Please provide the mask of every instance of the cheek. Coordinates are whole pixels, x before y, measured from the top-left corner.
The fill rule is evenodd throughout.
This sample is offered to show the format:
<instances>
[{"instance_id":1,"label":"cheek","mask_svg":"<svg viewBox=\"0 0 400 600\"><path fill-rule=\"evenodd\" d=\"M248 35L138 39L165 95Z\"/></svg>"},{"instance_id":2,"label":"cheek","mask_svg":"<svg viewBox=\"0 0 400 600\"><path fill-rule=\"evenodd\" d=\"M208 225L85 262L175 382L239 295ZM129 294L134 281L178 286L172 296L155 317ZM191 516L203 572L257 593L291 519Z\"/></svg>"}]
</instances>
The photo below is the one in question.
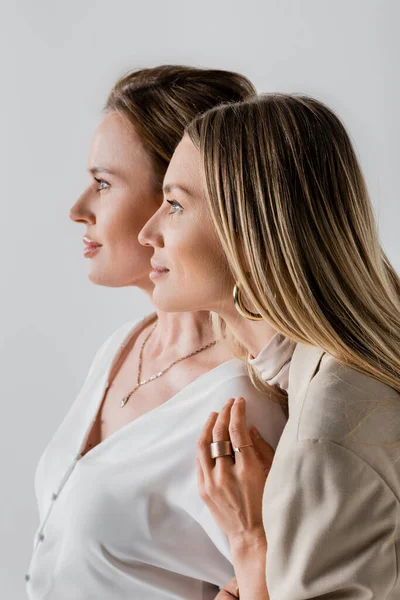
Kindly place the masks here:
<instances>
[{"instance_id":1,"label":"cheek","mask_svg":"<svg viewBox=\"0 0 400 600\"><path fill-rule=\"evenodd\" d=\"M225 256L214 231L212 224L205 219L198 219L190 228L182 223L182 227L176 229L175 243L173 245L173 259L179 275L183 275L186 281L192 280L201 281L210 283L214 280L226 280L227 276L227 261ZM174 236L172 232L171 238L172 244Z\"/></svg>"},{"instance_id":2,"label":"cheek","mask_svg":"<svg viewBox=\"0 0 400 600\"><path fill-rule=\"evenodd\" d=\"M101 216L101 226L103 234L106 236L108 243L118 246L127 244L130 245L140 246L138 239L138 234L147 222L157 210L157 204L155 199L151 197L150 198L136 199L131 196L125 194L115 197L105 206Z\"/></svg>"},{"instance_id":3,"label":"cheek","mask_svg":"<svg viewBox=\"0 0 400 600\"><path fill-rule=\"evenodd\" d=\"M168 227L164 227L164 247L159 249L159 257L161 261L163 255L171 272L164 278L155 281L153 300L158 308L168 312L206 310L217 310L231 295L233 280L230 274L225 256L214 231L212 224L198 220L191 222L186 218L175 222Z\"/></svg>"}]
</instances>

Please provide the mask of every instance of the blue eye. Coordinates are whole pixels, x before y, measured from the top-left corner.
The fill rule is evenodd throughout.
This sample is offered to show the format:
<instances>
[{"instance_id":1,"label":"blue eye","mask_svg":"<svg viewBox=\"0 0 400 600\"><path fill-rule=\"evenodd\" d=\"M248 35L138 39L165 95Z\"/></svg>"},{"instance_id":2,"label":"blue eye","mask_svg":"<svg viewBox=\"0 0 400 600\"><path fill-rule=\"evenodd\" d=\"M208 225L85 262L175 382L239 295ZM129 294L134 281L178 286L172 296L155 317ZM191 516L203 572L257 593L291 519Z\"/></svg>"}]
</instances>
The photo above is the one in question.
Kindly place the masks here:
<instances>
[{"instance_id":1,"label":"blue eye","mask_svg":"<svg viewBox=\"0 0 400 600\"><path fill-rule=\"evenodd\" d=\"M95 181L99 184L100 187L95 190L97 191L101 191L108 188L110 185L109 183L102 179L94 177ZM104 185L105 187L102 186Z\"/></svg>"},{"instance_id":2,"label":"blue eye","mask_svg":"<svg viewBox=\"0 0 400 600\"><path fill-rule=\"evenodd\" d=\"M172 211L167 214L171 214L171 215L179 211L179 210L183 210L183 208L178 202L174 200L170 201L171 200L166 200L171 206L172 207Z\"/></svg>"}]
</instances>

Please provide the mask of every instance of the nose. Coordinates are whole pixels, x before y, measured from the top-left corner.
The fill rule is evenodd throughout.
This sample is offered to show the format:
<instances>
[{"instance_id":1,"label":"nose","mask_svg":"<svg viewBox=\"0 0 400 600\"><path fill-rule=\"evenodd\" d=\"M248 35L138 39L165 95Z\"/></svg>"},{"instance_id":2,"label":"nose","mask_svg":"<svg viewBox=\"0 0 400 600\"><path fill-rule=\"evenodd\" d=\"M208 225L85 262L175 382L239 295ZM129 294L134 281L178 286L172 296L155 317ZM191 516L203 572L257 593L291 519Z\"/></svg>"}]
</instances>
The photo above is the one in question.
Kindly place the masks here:
<instances>
[{"instance_id":1,"label":"nose","mask_svg":"<svg viewBox=\"0 0 400 600\"><path fill-rule=\"evenodd\" d=\"M147 222L139 233L138 238L140 244L144 246L149 246L155 248L157 247L160 248L164 246L164 242L162 234L159 225L159 216L160 208Z\"/></svg>"},{"instance_id":2,"label":"nose","mask_svg":"<svg viewBox=\"0 0 400 600\"><path fill-rule=\"evenodd\" d=\"M93 224L96 222L95 216L89 205L88 191L85 191L78 199L75 203L70 209L69 218L76 223Z\"/></svg>"}]
</instances>

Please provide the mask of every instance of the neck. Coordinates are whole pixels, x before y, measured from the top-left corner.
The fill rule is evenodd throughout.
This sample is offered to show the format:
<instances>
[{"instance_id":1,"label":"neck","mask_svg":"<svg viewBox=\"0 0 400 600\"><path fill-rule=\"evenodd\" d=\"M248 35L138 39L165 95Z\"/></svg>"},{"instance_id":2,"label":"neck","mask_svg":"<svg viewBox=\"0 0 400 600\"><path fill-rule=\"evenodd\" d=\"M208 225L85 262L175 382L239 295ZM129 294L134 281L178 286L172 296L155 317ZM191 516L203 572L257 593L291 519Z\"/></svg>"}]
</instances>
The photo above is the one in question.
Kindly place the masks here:
<instances>
[{"instance_id":1,"label":"neck","mask_svg":"<svg viewBox=\"0 0 400 600\"><path fill-rule=\"evenodd\" d=\"M207 344L215 339L212 327L209 311L181 312L168 313L157 310L158 323L151 340L151 350L159 355L167 354L177 346L182 354ZM239 315L230 300L227 305L215 310L225 321L228 327L237 340L242 344L253 357L257 356L275 334L276 330L266 321L250 321ZM138 285L148 296L151 301L154 284L150 280L146 280L143 286Z\"/></svg>"},{"instance_id":2,"label":"neck","mask_svg":"<svg viewBox=\"0 0 400 600\"><path fill-rule=\"evenodd\" d=\"M150 353L159 356L175 354L178 350L180 354L186 354L211 342L215 339L212 327L209 311L179 312L167 313L157 309L157 326L149 341L149 347ZM146 285L139 286L148 296L151 302L152 298L153 284L149 285L145 281Z\"/></svg>"},{"instance_id":3,"label":"neck","mask_svg":"<svg viewBox=\"0 0 400 600\"><path fill-rule=\"evenodd\" d=\"M167 313L157 310L157 326L152 336L151 345L152 352L159 356L166 354L170 354L172 349L175 354L178 347L180 354L186 354L211 342L215 339L210 318L210 313L207 311L203 311L175 313Z\"/></svg>"},{"instance_id":4,"label":"neck","mask_svg":"<svg viewBox=\"0 0 400 600\"><path fill-rule=\"evenodd\" d=\"M240 315L233 306L230 306L223 310L219 311L220 316L224 319L228 327L237 340L245 347L250 354L250 358L257 356L260 352L268 343L277 332L267 321L252 321L245 318Z\"/></svg>"}]
</instances>

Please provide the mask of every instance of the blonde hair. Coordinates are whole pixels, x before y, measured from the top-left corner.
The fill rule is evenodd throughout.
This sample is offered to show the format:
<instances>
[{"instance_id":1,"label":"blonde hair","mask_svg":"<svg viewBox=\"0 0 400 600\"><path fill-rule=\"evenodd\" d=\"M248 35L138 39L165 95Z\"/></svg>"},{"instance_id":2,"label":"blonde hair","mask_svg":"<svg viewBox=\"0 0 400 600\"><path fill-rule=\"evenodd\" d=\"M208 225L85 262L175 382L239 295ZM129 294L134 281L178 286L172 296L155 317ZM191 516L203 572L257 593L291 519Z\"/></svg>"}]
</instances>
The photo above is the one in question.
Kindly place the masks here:
<instances>
[{"instance_id":1,"label":"blonde hair","mask_svg":"<svg viewBox=\"0 0 400 600\"><path fill-rule=\"evenodd\" d=\"M156 67L132 70L119 79L113 87L108 97L104 108L105 112L116 111L123 115L133 126L140 137L144 147L151 159L154 170L156 187L161 188L164 175L172 155L182 136L186 125L198 115L221 103L241 101L255 95L256 91L252 83L243 75L230 71L175 65L162 65Z\"/></svg>"},{"instance_id":2,"label":"blonde hair","mask_svg":"<svg viewBox=\"0 0 400 600\"><path fill-rule=\"evenodd\" d=\"M216 228L233 274L247 298L255 308L274 328L295 341L320 347L341 363L349 366L390 386L400 393L400 279L382 249L364 179L349 137L342 123L329 108L317 100L304 96L284 94L266 94L247 101L210 110L190 124L186 131L201 153L207 196ZM216 324L221 336L227 335L225 324L218 318Z\"/></svg>"}]
</instances>

